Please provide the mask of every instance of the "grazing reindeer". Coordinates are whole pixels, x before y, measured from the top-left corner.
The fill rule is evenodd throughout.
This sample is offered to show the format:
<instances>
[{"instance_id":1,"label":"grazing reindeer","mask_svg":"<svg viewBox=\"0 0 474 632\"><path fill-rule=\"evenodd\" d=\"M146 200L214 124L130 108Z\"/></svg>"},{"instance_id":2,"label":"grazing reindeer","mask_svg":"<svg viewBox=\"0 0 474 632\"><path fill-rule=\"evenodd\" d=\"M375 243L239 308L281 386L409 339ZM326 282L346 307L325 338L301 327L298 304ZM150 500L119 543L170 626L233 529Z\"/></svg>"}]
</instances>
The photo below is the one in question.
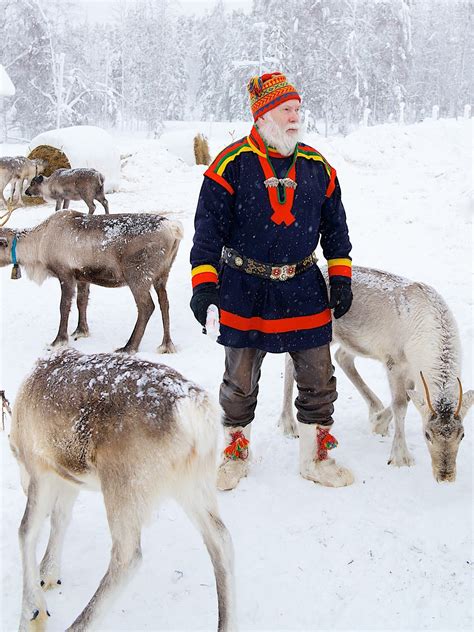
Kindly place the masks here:
<instances>
[{"instance_id":1,"label":"grazing reindeer","mask_svg":"<svg viewBox=\"0 0 474 632\"><path fill-rule=\"evenodd\" d=\"M173 353L175 349L170 337L169 310L166 283L183 234L181 223L155 214L123 214L92 216L73 211L62 211L51 216L34 228L19 230L0 228L0 266L10 265L15 258L18 265L24 267L29 277L40 284L49 276L56 277L61 284L60 320L59 331L51 346L67 344L68 338L67 326L73 296L77 284L78 327L73 334L74 339L88 336L87 307L90 283L112 288L129 285L137 306L138 316L134 329L128 342L118 351L131 352L137 351L149 319L155 308L149 289L153 285L157 293L163 321L163 339L158 353Z\"/></svg>"},{"instance_id":2,"label":"grazing reindeer","mask_svg":"<svg viewBox=\"0 0 474 632\"><path fill-rule=\"evenodd\" d=\"M395 431L389 464L396 466L408 466L415 463L406 446L404 425L408 400L407 394L421 414L424 434L431 457L434 477L439 481L454 481L456 474L456 458L460 442L464 435L463 420L474 399L474 390L463 395L460 380L460 344L457 327L453 316L441 296L431 286L414 282L386 272L368 268L353 267L353 286L354 300L351 308L345 316L333 322L333 340L340 345L335 355L337 362L362 396L369 407L369 421L375 434L387 435L392 416L395 421ZM355 367L354 360L356 356L376 359L386 367L392 398L391 406L385 408L380 400L365 383ZM285 434L296 436L296 424L293 416L291 398L293 384L291 359L287 356L286 365L283 408L279 423ZM324 273L327 283L327 269Z\"/></svg>"},{"instance_id":3,"label":"grazing reindeer","mask_svg":"<svg viewBox=\"0 0 474 632\"><path fill-rule=\"evenodd\" d=\"M142 558L140 542L142 526L158 503L169 495L180 503L201 533L214 566L218 597L219 631L234 630L233 550L230 536L219 516L215 488L216 444L218 413L203 390L170 367L115 354L83 355L69 348L40 361L21 387L14 406L10 439L12 450L19 463L27 502L19 533L23 567L23 595L20 630L43 630L49 612L40 585L45 589L61 583L60 560L65 533L75 500L81 488L100 489L103 495L112 541L111 557L108 569L93 597L68 630L77 632L95 626L100 616L106 613L118 591L124 586ZM51 530L46 552L38 569L35 552L41 525L51 512Z\"/></svg>"},{"instance_id":4,"label":"grazing reindeer","mask_svg":"<svg viewBox=\"0 0 474 632\"><path fill-rule=\"evenodd\" d=\"M25 192L26 196L37 196L56 202L55 210L59 212L62 203L64 209L68 209L70 200L82 200L87 204L90 215L95 212L95 199L99 201L108 215L109 211L108 203L104 193L104 176L95 169L87 168L64 169L64 167L53 172L49 178L41 175L34 177Z\"/></svg>"},{"instance_id":5,"label":"grazing reindeer","mask_svg":"<svg viewBox=\"0 0 474 632\"><path fill-rule=\"evenodd\" d=\"M6 186L11 183L11 194L10 198L12 203L16 193L19 205L20 205L23 191L24 180L29 181L43 172L48 163L42 159L29 159L23 156L16 156L14 157L0 157L0 198L4 205L7 205L3 192Z\"/></svg>"}]
</instances>

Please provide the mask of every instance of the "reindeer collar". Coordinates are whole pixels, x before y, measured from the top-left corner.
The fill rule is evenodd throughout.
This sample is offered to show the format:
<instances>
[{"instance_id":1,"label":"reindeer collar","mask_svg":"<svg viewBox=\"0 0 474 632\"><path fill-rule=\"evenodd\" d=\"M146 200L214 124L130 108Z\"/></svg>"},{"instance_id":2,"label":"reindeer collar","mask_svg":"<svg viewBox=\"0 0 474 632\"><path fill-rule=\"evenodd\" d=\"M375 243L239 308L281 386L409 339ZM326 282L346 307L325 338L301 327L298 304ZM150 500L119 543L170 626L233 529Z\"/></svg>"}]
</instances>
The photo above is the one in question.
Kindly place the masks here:
<instances>
[{"instance_id":1,"label":"reindeer collar","mask_svg":"<svg viewBox=\"0 0 474 632\"><path fill-rule=\"evenodd\" d=\"M15 235L12 242L11 253L11 258L13 266L11 274L11 279L16 280L21 278L21 271L18 262L16 254L16 248L18 239L16 235Z\"/></svg>"},{"instance_id":2,"label":"reindeer collar","mask_svg":"<svg viewBox=\"0 0 474 632\"><path fill-rule=\"evenodd\" d=\"M15 237L13 239L11 249L11 257L13 265L18 265L16 254L16 248L18 240L16 234Z\"/></svg>"}]
</instances>

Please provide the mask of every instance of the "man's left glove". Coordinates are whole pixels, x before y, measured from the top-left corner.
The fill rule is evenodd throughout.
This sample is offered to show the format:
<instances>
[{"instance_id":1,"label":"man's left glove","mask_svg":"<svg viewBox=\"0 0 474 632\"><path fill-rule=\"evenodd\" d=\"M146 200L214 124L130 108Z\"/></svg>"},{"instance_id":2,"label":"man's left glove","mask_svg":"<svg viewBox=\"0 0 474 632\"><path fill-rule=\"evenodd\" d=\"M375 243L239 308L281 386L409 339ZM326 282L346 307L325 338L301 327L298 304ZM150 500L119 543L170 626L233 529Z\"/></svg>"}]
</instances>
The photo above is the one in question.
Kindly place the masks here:
<instances>
[{"instance_id":1,"label":"man's left glove","mask_svg":"<svg viewBox=\"0 0 474 632\"><path fill-rule=\"evenodd\" d=\"M216 285L212 283L202 285L193 295L190 302L190 306L195 317L201 325L206 326L207 310L210 305L214 304L219 308L219 294Z\"/></svg>"},{"instance_id":2,"label":"man's left glove","mask_svg":"<svg viewBox=\"0 0 474 632\"><path fill-rule=\"evenodd\" d=\"M329 308L334 310L333 314L335 319L342 317L351 307L353 296L351 289L351 285L348 283L338 283L336 280L330 283L330 295Z\"/></svg>"}]
</instances>

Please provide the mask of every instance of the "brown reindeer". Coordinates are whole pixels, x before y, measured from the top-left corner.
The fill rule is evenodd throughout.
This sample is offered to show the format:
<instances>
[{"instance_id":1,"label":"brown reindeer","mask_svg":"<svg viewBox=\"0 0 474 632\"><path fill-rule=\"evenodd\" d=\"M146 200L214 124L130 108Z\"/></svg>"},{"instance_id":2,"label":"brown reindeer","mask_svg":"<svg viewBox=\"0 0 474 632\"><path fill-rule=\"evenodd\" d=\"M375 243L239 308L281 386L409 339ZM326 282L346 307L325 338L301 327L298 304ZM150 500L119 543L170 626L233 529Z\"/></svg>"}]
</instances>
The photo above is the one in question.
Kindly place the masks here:
<instances>
[{"instance_id":1,"label":"brown reindeer","mask_svg":"<svg viewBox=\"0 0 474 632\"><path fill-rule=\"evenodd\" d=\"M57 202L54 210L59 211L62 205L64 209L68 209L70 200L82 200L87 204L90 215L95 212L95 199L101 203L107 215L109 211L108 203L104 193L104 176L95 169L87 168L64 169L64 168L53 172L49 178L41 175L34 177L25 192L26 196L36 196Z\"/></svg>"},{"instance_id":2,"label":"brown reindeer","mask_svg":"<svg viewBox=\"0 0 474 632\"><path fill-rule=\"evenodd\" d=\"M42 591L62 583L61 558L64 537L79 489L100 489L103 495L112 541L111 557L108 569L89 603L67 630L77 632L96 627L98 621L110 608L119 590L123 588L142 559L140 540L142 526L163 498L171 496L180 503L201 533L213 564L218 595L219 631L234 630L233 550L230 535L219 516L215 487L216 440L218 412L203 390L170 367L116 354L84 355L68 348L41 360L20 388L13 410L10 445L20 467L21 479L28 500L19 531L23 570L23 593L20 630L44 630L48 615L46 602ZM41 527L48 514L52 515L48 545L40 566L36 562L36 546Z\"/></svg>"},{"instance_id":3,"label":"brown reindeer","mask_svg":"<svg viewBox=\"0 0 474 632\"><path fill-rule=\"evenodd\" d=\"M87 309L90 284L113 287L129 286L137 305L138 315L134 329L127 343L117 351L132 352L137 351L149 319L155 308L150 292L152 285L156 290L163 320L163 341L158 349L158 353L173 353L175 349L170 337L169 308L166 285L170 270L183 235L181 223L153 214L124 214L93 216L72 211L62 211L51 216L34 228L22 230L0 228L0 266L11 264L15 252L18 265L24 267L28 276L40 285L48 276L56 277L61 285L60 322L58 333L51 346L68 344L68 318L76 286L79 317L77 328L72 335L75 339L88 336Z\"/></svg>"}]
</instances>

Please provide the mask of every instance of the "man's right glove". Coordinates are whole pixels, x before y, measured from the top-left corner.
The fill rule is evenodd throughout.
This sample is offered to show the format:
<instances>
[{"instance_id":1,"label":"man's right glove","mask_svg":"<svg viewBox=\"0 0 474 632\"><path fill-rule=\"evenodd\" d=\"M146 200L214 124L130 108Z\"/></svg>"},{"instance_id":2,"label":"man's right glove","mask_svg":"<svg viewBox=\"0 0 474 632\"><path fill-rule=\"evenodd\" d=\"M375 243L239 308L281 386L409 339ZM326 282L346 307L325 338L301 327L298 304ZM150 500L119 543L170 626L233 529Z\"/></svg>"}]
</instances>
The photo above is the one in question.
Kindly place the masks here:
<instances>
[{"instance_id":1,"label":"man's right glove","mask_svg":"<svg viewBox=\"0 0 474 632\"><path fill-rule=\"evenodd\" d=\"M329 308L334 310L333 313L335 319L342 317L351 307L353 296L350 283L339 283L336 281L332 281L330 287L330 295Z\"/></svg>"},{"instance_id":2,"label":"man's right glove","mask_svg":"<svg viewBox=\"0 0 474 632\"><path fill-rule=\"evenodd\" d=\"M207 313L208 308L212 303L219 307L219 294L216 285L213 283L207 283L201 285L195 292L192 297L190 302L190 306L197 321L204 327L206 323Z\"/></svg>"}]
</instances>

